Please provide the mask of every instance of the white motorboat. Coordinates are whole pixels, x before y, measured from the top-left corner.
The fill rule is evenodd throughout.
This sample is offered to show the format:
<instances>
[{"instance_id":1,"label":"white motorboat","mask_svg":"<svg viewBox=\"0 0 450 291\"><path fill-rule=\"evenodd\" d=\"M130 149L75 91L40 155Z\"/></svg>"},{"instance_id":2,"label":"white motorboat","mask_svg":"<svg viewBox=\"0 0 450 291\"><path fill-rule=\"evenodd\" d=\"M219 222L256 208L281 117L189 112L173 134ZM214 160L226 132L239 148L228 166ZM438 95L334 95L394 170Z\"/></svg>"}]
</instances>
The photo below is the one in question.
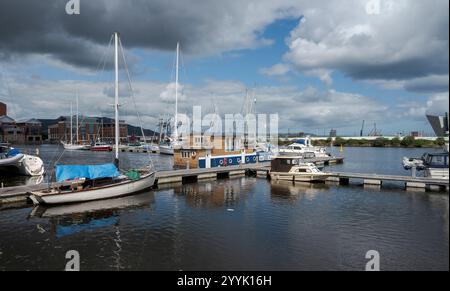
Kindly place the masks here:
<instances>
[{"instance_id":1,"label":"white motorboat","mask_svg":"<svg viewBox=\"0 0 450 291\"><path fill-rule=\"evenodd\" d=\"M17 149L9 147L1 146L0 149L0 172L12 175L34 176L41 176L45 173L44 165L43 161L38 157L30 155L20 153Z\"/></svg>"},{"instance_id":2,"label":"white motorboat","mask_svg":"<svg viewBox=\"0 0 450 291\"><path fill-rule=\"evenodd\" d=\"M442 179L449 180L449 150L448 152L449 145L448 141L449 131L449 124L448 115L446 112L445 116L441 116L427 115L427 118L431 125L436 135L436 136L444 138L445 142L444 148L444 152L438 153L425 153L421 158L413 158L403 157L403 167L407 170L412 170L412 175L415 176L417 171L423 171L423 176L432 179Z\"/></svg>"},{"instance_id":3,"label":"white motorboat","mask_svg":"<svg viewBox=\"0 0 450 291\"><path fill-rule=\"evenodd\" d=\"M325 148L320 147L316 147L312 145L310 137L305 137L307 138L302 138L295 141L295 142L284 148L280 148L279 150L279 154L282 155L294 156L295 155L301 156L307 153L313 153L315 157L320 158L324 158L332 156L327 152Z\"/></svg>"},{"instance_id":4,"label":"white motorboat","mask_svg":"<svg viewBox=\"0 0 450 291\"><path fill-rule=\"evenodd\" d=\"M315 164L311 163L305 163L299 158L294 156L292 157L282 156L284 157L278 157L272 160L271 165L270 177L274 180L281 180L303 182L322 182L326 180L330 175L319 170Z\"/></svg>"},{"instance_id":5,"label":"white motorboat","mask_svg":"<svg viewBox=\"0 0 450 291\"><path fill-rule=\"evenodd\" d=\"M115 47L115 101L114 105L115 111L115 163L100 165L60 165L56 166L56 174L57 182L65 182L69 186L61 186L58 184L45 190L32 192L30 197L34 204L59 204L83 202L99 200L124 196L139 192L150 188L154 185L155 177L155 172L150 164L148 168L130 171L121 173L119 169L119 142L120 138L119 125L119 44L121 45L118 33L114 33ZM126 62L124 56L122 47L122 55L126 67Z\"/></svg>"}]
</instances>

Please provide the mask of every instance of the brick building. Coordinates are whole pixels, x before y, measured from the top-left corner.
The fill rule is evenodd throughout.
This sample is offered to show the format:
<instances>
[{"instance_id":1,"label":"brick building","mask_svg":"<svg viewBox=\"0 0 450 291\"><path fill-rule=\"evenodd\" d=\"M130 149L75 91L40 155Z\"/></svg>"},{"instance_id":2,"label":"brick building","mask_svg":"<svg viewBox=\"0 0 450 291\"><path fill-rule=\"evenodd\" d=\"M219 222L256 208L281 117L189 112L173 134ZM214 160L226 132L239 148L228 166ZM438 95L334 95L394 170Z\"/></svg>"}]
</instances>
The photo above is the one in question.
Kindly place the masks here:
<instances>
[{"instance_id":1,"label":"brick building","mask_svg":"<svg viewBox=\"0 0 450 291\"><path fill-rule=\"evenodd\" d=\"M87 117L81 116L79 120L78 140L88 143L93 143L99 139L108 143L113 143L115 136L115 123L114 119L103 117ZM76 131L77 133L75 117L72 119L73 123L72 127L73 131L71 134L71 116L59 117L53 124L48 126L48 138L50 142L70 141L72 135L74 141L77 140ZM126 142L128 134L128 127L122 119L120 122L120 132L121 142Z\"/></svg>"}]
</instances>

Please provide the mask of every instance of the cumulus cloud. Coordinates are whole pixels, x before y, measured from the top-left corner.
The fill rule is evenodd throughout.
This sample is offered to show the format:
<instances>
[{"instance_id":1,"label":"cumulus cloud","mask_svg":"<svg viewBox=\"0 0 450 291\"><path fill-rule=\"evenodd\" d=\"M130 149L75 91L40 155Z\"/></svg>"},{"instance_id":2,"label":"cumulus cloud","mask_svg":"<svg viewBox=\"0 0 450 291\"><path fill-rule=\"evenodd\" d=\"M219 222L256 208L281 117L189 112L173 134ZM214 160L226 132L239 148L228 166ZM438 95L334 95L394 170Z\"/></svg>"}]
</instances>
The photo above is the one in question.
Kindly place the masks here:
<instances>
[{"instance_id":1,"label":"cumulus cloud","mask_svg":"<svg viewBox=\"0 0 450 291\"><path fill-rule=\"evenodd\" d=\"M0 34L2 38L0 45L0 58L9 59L31 54L49 55L68 64L80 67L95 68L112 32L120 31L129 48L136 48L166 50L173 50L176 42L180 41L186 53L198 55L206 55L241 49L254 48L272 43L271 39L265 39L262 35L265 28L275 20L293 16L297 16L301 13L295 7L297 1L293 0L276 1L264 0L254 0L242 1L238 0L220 1L199 0L193 1L159 0L148 1L144 0L125 1L113 0L99 0L81 1L81 15L71 16L65 14L66 1L54 0L39 1L17 0L1 0L0 5Z\"/></svg>"},{"instance_id":2,"label":"cumulus cloud","mask_svg":"<svg viewBox=\"0 0 450 291\"><path fill-rule=\"evenodd\" d=\"M280 128L311 129L333 125L337 127L353 126L355 121L359 124L360 120L370 118L374 120L390 117L387 107L366 96L328 90L322 90L312 87L301 90L294 86L278 86L276 87L259 87L254 91L257 100L256 109L257 114L280 114ZM113 116L113 109L110 105L114 101L110 91L110 84L102 82L76 81L57 81L26 78L28 79L9 79L12 97L2 100L15 108L21 108L20 111L12 112L12 117L20 119L32 117L43 118L55 118L61 115L68 115L70 108L70 104L78 90L80 98L80 111L82 115L99 116ZM246 86L242 82L209 80L197 86L186 86L183 91L184 99L180 100L179 107L179 113L192 114L192 106L197 105L202 106L203 114L208 114L213 104L217 108L221 115L241 113L246 94ZM140 81L134 83L135 99L136 105L147 128L155 128L158 118L162 114L171 116L174 112L174 101L169 99L172 94L167 93L174 86L170 83ZM124 91L121 101L121 118L126 119L129 123L138 124L134 103ZM164 100L160 97L166 91L168 99ZM214 103L211 97L212 92L215 96Z\"/></svg>"},{"instance_id":3,"label":"cumulus cloud","mask_svg":"<svg viewBox=\"0 0 450 291\"><path fill-rule=\"evenodd\" d=\"M398 0L351 0L327 1L322 0L302 4L303 17L297 28L292 31L287 43L290 51L283 57L285 62L293 65L298 71L323 78L323 71L339 71L353 79L362 80L406 80L431 77L435 78L448 79L449 63L449 19L448 14L449 2L440 0L424 1ZM442 90L442 84L441 80L436 84L405 84L406 89L414 91L429 91Z\"/></svg>"}]
</instances>

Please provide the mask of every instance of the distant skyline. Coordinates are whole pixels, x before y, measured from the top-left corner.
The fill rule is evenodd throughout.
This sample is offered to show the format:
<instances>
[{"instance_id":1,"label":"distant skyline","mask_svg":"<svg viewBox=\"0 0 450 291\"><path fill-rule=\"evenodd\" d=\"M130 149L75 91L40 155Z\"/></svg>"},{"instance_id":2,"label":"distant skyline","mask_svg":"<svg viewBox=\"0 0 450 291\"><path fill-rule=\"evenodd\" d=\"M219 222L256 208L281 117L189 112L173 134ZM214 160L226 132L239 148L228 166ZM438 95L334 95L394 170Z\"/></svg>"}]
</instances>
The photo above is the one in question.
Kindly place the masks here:
<instances>
[{"instance_id":1,"label":"distant skyline","mask_svg":"<svg viewBox=\"0 0 450 291\"><path fill-rule=\"evenodd\" d=\"M257 113L278 113L280 117L280 132L306 132L322 134L336 128L339 135L358 135L364 119L367 133L375 124L386 135L414 131L433 132L424 113L444 114L449 104L449 0L335 0L301 1L297 0L197 1L138 0L133 2L104 0L81 1L81 14L69 16L65 12L65 1L51 0L44 1L2 0L0 4L0 101L8 104L10 116L16 119L32 118L53 118L68 114L77 90L80 97L80 113L93 116L112 116L112 93L111 50L108 45L112 32L119 31L131 71L138 107L146 128L154 129L160 114L174 114L173 65L177 40L181 43L182 56L180 112L190 114L194 105L202 105L205 113L216 104L220 114L240 112L248 89L255 93ZM122 73L122 94L125 98L121 118L132 124L138 124L126 85L126 78ZM107 59L105 70L101 69L101 59Z\"/></svg>"}]
</instances>

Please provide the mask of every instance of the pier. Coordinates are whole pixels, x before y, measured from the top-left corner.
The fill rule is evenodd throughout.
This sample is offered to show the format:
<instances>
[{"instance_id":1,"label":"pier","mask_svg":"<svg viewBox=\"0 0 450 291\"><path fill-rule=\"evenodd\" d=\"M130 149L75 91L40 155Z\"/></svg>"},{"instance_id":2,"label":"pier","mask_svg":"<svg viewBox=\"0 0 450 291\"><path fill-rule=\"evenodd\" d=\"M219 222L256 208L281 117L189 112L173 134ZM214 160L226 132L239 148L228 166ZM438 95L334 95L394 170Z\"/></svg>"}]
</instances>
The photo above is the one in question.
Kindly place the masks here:
<instances>
[{"instance_id":1,"label":"pier","mask_svg":"<svg viewBox=\"0 0 450 291\"><path fill-rule=\"evenodd\" d=\"M241 176L250 175L266 179L270 178L270 162L261 162L261 163L204 169L190 169L159 171L156 174L155 186L169 186L172 184L183 184ZM406 190L415 189L419 189L437 191L447 191L449 187L449 181L444 179L430 179L422 177L418 177L391 175L368 174L362 173L352 173L332 172L326 183L334 183L338 185L348 185L354 181L358 181L358 184L369 187L382 187L384 182L396 182L403 183ZM34 191L44 190L48 188L48 183L29 186L20 186L0 188L0 204L22 202L26 202L29 194ZM333 157L329 158L316 158L305 161L314 163L319 166L326 166L341 163L345 160L340 157ZM65 183L54 183L50 186L61 186Z\"/></svg>"}]
</instances>

